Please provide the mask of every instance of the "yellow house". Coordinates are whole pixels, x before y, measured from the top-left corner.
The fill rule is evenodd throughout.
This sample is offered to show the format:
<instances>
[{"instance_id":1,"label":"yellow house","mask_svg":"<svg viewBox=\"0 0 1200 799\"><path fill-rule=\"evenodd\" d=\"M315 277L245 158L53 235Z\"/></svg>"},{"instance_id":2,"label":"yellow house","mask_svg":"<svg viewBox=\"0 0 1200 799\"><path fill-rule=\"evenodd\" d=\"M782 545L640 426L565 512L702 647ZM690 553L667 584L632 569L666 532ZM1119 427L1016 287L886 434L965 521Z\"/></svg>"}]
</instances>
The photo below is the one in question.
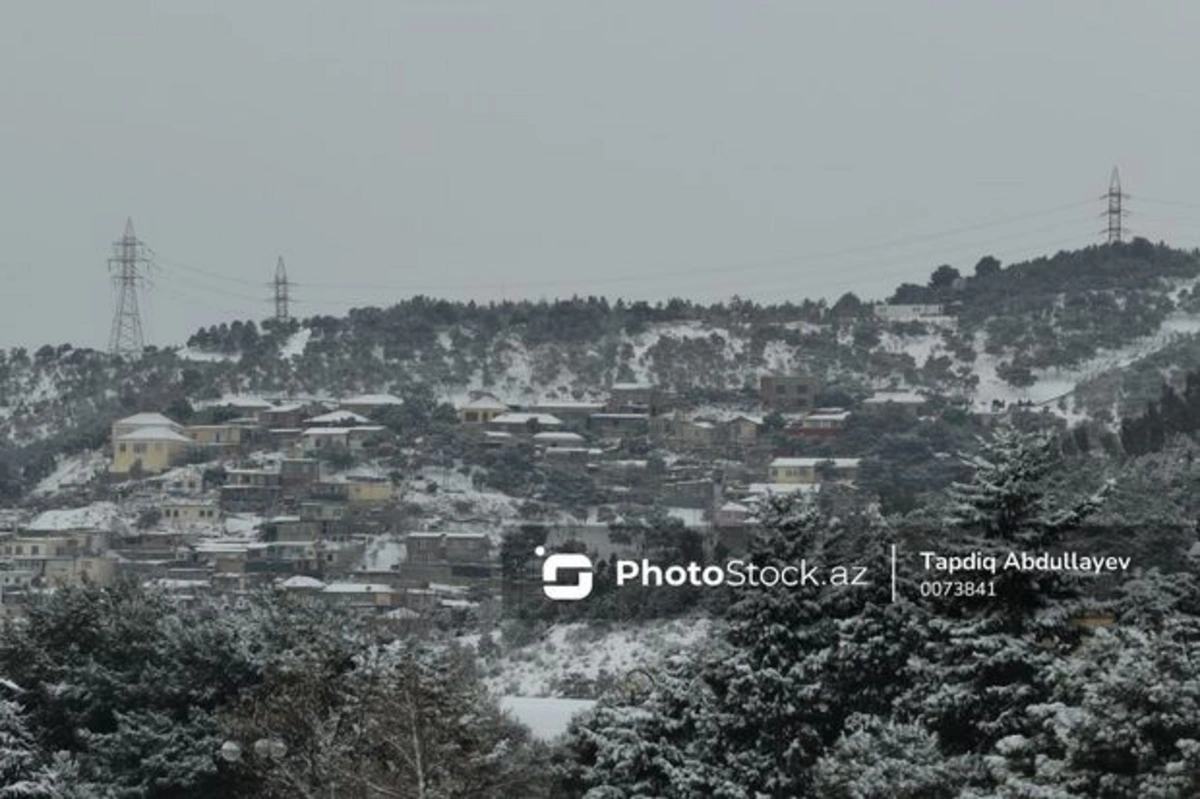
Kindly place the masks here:
<instances>
[{"instance_id":1,"label":"yellow house","mask_svg":"<svg viewBox=\"0 0 1200 799\"><path fill-rule=\"evenodd\" d=\"M247 442L251 435L253 428L245 424L231 423L208 425L188 425L182 432L192 439L196 444L208 447L235 447Z\"/></svg>"},{"instance_id":2,"label":"yellow house","mask_svg":"<svg viewBox=\"0 0 1200 799\"><path fill-rule=\"evenodd\" d=\"M109 471L119 474L127 474L139 466L142 472L148 474L157 474L165 471L181 461L188 450L193 444L192 440L181 433L167 427L144 427L132 431L114 439L113 461Z\"/></svg>"},{"instance_id":3,"label":"yellow house","mask_svg":"<svg viewBox=\"0 0 1200 799\"><path fill-rule=\"evenodd\" d=\"M352 505L371 505L388 503L393 497L394 493L394 486L390 480L381 480L363 481L353 480L347 482L347 500Z\"/></svg>"},{"instance_id":4,"label":"yellow house","mask_svg":"<svg viewBox=\"0 0 1200 799\"><path fill-rule=\"evenodd\" d=\"M510 410L506 405L490 395L486 395L462 404L459 408L460 421L465 424L485 424Z\"/></svg>"},{"instance_id":5,"label":"yellow house","mask_svg":"<svg viewBox=\"0 0 1200 799\"><path fill-rule=\"evenodd\" d=\"M856 478L860 459L856 458L775 458L769 465L769 478L771 483L794 484L813 484L821 482L821 470L828 468L837 480L852 481Z\"/></svg>"}]
</instances>

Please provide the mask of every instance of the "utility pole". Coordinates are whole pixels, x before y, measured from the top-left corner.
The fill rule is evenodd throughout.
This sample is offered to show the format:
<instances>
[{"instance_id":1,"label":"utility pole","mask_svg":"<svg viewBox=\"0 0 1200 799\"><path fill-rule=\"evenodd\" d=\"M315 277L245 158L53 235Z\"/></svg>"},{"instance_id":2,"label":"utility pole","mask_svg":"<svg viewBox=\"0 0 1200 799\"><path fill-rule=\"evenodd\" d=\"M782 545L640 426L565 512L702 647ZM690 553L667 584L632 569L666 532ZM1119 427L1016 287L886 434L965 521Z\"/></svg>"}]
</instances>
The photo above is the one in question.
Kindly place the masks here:
<instances>
[{"instance_id":1,"label":"utility pole","mask_svg":"<svg viewBox=\"0 0 1200 799\"><path fill-rule=\"evenodd\" d=\"M131 217L121 239L113 244L113 256L107 261L117 293L117 301L110 334L109 350L112 355L123 357L137 357L141 355L144 345L143 334L138 301L138 286L145 281L144 271L150 264L144 243L136 238Z\"/></svg>"},{"instance_id":2,"label":"utility pole","mask_svg":"<svg viewBox=\"0 0 1200 799\"><path fill-rule=\"evenodd\" d=\"M273 283L274 289L275 321L284 322L289 319L289 285L283 257L279 256Z\"/></svg>"},{"instance_id":3,"label":"utility pole","mask_svg":"<svg viewBox=\"0 0 1200 799\"><path fill-rule=\"evenodd\" d=\"M1107 200L1107 209L1106 213L1107 221L1106 233L1108 244L1121 243L1123 230L1122 222L1123 218L1128 212L1123 209L1121 201L1129 196L1122 192L1118 168L1114 166L1111 174L1109 190L1102 198Z\"/></svg>"}]
</instances>

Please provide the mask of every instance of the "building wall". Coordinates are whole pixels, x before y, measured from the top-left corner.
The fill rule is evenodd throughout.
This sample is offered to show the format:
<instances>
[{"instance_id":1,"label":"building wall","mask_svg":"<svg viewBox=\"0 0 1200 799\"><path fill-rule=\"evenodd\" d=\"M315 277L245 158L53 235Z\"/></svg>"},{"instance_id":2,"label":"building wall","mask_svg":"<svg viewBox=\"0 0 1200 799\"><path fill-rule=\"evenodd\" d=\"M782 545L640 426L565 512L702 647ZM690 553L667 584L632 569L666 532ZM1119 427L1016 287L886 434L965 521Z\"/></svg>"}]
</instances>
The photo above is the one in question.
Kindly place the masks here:
<instances>
[{"instance_id":1,"label":"building wall","mask_svg":"<svg viewBox=\"0 0 1200 799\"><path fill-rule=\"evenodd\" d=\"M810 410L814 405L816 396L819 392L819 387L813 378L806 376L787 376L765 375L760 378L760 400L765 409L784 412L796 412Z\"/></svg>"},{"instance_id":2,"label":"building wall","mask_svg":"<svg viewBox=\"0 0 1200 799\"><path fill-rule=\"evenodd\" d=\"M113 473L128 474L140 460L142 471L148 474L161 473L182 460L189 446L183 442L171 441L135 441L131 442L117 441L114 445L113 460L110 469Z\"/></svg>"}]
</instances>

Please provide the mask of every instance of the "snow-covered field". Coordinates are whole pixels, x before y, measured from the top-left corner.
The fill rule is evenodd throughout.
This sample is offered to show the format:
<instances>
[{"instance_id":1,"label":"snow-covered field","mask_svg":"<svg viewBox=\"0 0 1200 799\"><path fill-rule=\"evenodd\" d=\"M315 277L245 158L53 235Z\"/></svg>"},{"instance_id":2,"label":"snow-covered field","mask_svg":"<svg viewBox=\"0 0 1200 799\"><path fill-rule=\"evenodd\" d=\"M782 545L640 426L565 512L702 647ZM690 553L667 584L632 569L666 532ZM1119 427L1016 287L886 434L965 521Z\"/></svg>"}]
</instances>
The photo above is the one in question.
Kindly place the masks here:
<instances>
[{"instance_id":1,"label":"snow-covered field","mask_svg":"<svg viewBox=\"0 0 1200 799\"><path fill-rule=\"evenodd\" d=\"M622 622L609 629L582 623L562 624L551 627L541 641L505 653L497 660L484 664L488 686L498 695L530 697L565 695L564 688L573 680L621 680L634 668L653 665L668 655L694 645L703 639L712 625L709 619L699 617L649 622Z\"/></svg>"},{"instance_id":2,"label":"snow-covered field","mask_svg":"<svg viewBox=\"0 0 1200 799\"><path fill-rule=\"evenodd\" d=\"M303 355L306 346L311 337L312 331L310 328L302 327L285 342L280 351L280 357L285 360Z\"/></svg>"},{"instance_id":3,"label":"snow-covered field","mask_svg":"<svg viewBox=\"0 0 1200 799\"><path fill-rule=\"evenodd\" d=\"M48 496L70 488L85 485L106 468L108 461L107 454L100 450L84 452L73 456L59 458L55 470L41 481L31 492L33 496Z\"/></svg>"}]
</instances>

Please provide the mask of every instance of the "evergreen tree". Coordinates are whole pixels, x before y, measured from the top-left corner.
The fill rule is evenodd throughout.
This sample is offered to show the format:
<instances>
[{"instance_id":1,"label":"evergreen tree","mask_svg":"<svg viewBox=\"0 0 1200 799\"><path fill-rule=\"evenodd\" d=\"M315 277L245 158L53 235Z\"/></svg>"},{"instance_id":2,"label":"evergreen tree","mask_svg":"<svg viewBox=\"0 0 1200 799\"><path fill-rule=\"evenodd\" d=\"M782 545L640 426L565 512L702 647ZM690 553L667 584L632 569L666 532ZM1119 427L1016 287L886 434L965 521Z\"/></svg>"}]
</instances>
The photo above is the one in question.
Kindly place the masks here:
<instances>
[{"instance_id":1,"label":"evergreen tree","mask_svg":"<svg viewBox=\"0 0 1200 799\"><path fill-rule=\"evenodd\" d=\"M28 726L27 718L18 702L0 699L0 799L40 799L55 796L55 784L50 772L43 766L41 753Z\"/></svg>"}]
</instances>

